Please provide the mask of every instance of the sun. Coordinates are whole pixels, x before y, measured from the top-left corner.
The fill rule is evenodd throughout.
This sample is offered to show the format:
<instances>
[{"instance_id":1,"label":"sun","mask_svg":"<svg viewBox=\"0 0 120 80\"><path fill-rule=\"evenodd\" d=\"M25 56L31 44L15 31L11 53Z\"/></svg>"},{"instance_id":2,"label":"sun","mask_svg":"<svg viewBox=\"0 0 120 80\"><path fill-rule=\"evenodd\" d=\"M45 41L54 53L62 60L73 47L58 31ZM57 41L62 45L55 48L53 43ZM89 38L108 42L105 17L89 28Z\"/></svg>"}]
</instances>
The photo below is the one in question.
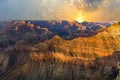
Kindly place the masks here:
<instances>
[{"instance_id":1,"label":"sun","mask_svg":"<svg viewBox=\"0 0 120 80\"><path fill-rule=\"evenodd\" d=\"M76 17L76 21L80 23L83 22L83 18L82 17L78 17L77 19Z\"/></svg>"},{"instance_id":2,"label":"sun","mask_svg":"<svg viewBox=\"0 0 120 80\"><path fill-rule=\"evenodd\" d=\"M83 11L79 12L78 12L75 18L75 22L76 21L80 23L84 21L84 16Z\"/></svg>"}]
</instances>

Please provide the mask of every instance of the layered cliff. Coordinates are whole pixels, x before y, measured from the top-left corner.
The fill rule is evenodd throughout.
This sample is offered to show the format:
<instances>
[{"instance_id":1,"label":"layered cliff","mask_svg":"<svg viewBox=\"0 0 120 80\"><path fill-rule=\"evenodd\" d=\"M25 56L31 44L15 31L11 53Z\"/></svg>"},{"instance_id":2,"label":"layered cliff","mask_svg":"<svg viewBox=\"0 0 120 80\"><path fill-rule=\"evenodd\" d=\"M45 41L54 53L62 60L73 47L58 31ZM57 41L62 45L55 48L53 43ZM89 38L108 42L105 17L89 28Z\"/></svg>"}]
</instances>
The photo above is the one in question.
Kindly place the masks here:
<instances>
[{"instance_id":1,"label":"layered cliff","mask_svg":"<svg viewBox=\"0 0 120 80\"><path fill-rule=\"evenodd\" d=\"M95 60L96 58L100 58L112 55L114 51L120 51L120 26L117 22L117 24L115 24L108 28L103 32L96 34L98 35L88 37L76 38L72 40L65 40L58 36L55 36L51 39L42 43L37 44L34 48L33 46L33 53L31 53L31 58L36 59L40 60L39 59L39 56L41 60L43 56L44 57L42 54L46 53L51 54L51 52L53 56L57 58L63 58L59 60L75 59L90 60ZM35 52L34 51L39 51L35 53Z\"/></svg>"},{"instance_id":2,"label":"layered cliff","mask_svg":"<svg viewBox=\"0 0 120 80\"><path fill-rule=\"evenodd\" d=\"M118 69L117 68L117 64L120 60L120 24L118 23L115 24L107 28L101 28L104 30L96 30L101 33L95 34L92 36L82 37L78 37L78 36L72 39L68 40L61 36L65 35L63 34L59 35L55 30L59 31L60 27L58 28L53 28L58 26L51 26L48 30L50 31L46 31L49 33L45 33L46 28L41 27L36 25L33 27L37 26L37 29L32 27L34 26L30 23L26 24L23 20L20 24L17 22L13 24L21 25L23 26L18 26L18 28L13 26L13 29L15 28L15 30L8 30L4 29L6 33L2 33L1 35L4 40L0 39L1 43L6 43L6 41L9 45L6 46L0 50L0 80L113 80L116 78ZM12 40L15 42L10 44L7 42L7 41ZM41 26L46 25L47 27L46 22L42 22ZM59 23L50 22L53 25ZM72 29L74 32L74 27L77 27L72 25ZM10 36L16 36L15 40ZM52 35L54 37L48 37ZM82 25L87 24L89 23L85 23ZM18 34L13 34L13 33L17 33ZM66 35L64 36L68 36L70 35ZM30 28L27 27L30 26ZM52 28L51 30L49 29ZM52 33L50 32L53 31ZM36 36L33 35L35 34ZM37 35L37 40L36 38ZM49 36L47 37L44 36Z\"/></svg>"}]
</instances>

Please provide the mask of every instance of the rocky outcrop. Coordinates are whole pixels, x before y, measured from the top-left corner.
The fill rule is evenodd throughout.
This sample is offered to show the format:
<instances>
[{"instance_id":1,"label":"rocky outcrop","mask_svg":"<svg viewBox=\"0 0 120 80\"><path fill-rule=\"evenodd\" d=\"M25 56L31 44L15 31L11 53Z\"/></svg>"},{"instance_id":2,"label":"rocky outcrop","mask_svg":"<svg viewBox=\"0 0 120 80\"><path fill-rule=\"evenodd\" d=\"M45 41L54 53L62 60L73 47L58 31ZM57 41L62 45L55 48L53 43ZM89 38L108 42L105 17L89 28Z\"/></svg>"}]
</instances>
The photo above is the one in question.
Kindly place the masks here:
<instances>
[{"instance_id":1,"label":"rocky outcrop","mask_svg":"<svg viewBox=\"0 0 120 80\"><path fill-rule=\"evenodd\" d=\"M116 77L118 73L117 64L118 61L120 61L120 33L119 35L120 29L120 24L118 23L117 23L106 29L105 26L103 30L97 30L97 32L101 32L93 36L85 37L78 37L68 40L63 37L60 35L55 35L57 36L52 35L52 37L48 37L52 34L57 33L58 32L51 33L52 30L61 30L60 26L61 25L68 23L68 22L61 22L57 21L49 22L52 26L49 28L43 27L43 25L47 26L46 22L42 22L41 26L36 25L39 24L37 21L35 25L31 25L34 23L28 22L26 24L26 21L22 21L20 22L15 22L14 25L22 25L16 28L13 27L14 30L10 31L10 30L3 34L5 36L1 35L3 39L4 40L0 39L0 41L5 44L0 44L4 46L4 48L0 48L0 80L114 80ZM70 27L68 26L64 28L70 29L74 31L74 30L78 29L82 25L84 25L82 29L85 30L85 26L89 24L94 24L85 22L82 24L77 23L71 24L69 22ZM16 36L13 34L15 33L17 32L16 37L17 37L15 40L9 36L10 32L12 36ZM56 28L50 28L52 27L57 27L56 24L60 24L58 29ZM12 40L14 43L9 44L8 40ZM38 37L32 36L35 34L40 37ZM6 41L7 42L7 46L5 46ZM38 31L42 29L42 32ZM25 33L22 33L22 29L23 31ZM20 35L20 40L18 35ZM72 25L77 25L77 27L75 26ZM42 35L40 34L45 34L46 35ZM25 32L29 32L29 34L27 33ZM9 35L7 34L9 32ZM35 32L37 31L38 33Z\"/></svg>"},{"instance_id":2,"label":"rocky outcrop","mask_svg":"<svg viewBox=\"0 0 120 80\"><path fill-rule=\"evenodd\" d=\"M46 53L52 53L54 57L60 58L60 60L74 59L78 58L76 59L89 60L95 60L96 58L100 58L112 55L114 51L120 51L120 25L118 24L114 24L114 25L110 27L103 32L96 34L98 35L88 37L76 38L72 40L65 40L58 36L53 37L51 40L46 41L42 43L40 43L33 48L33 52L36 51L38 51L38 53L34 54L36 53L31 54L31 55L34 60L36 55L37 58L35 59L39 59L38 55L39 57L40 55L40 60L42 56L43 58L42 52L43 54ZM58 55L59 53L59 57Z\"/></svg>"}]
</instances>

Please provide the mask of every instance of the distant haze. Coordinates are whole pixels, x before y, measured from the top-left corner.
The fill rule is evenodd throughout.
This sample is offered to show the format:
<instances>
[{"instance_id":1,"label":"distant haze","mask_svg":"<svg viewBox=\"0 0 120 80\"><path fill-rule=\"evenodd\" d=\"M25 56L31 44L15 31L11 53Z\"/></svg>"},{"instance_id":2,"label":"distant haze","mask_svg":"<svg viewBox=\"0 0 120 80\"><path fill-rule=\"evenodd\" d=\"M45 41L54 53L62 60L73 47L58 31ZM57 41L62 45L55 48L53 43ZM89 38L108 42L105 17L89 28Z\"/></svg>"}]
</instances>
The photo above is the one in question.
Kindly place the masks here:
<instances>
[{"instance_id":1,"label":"distant haze","mask_svg":"<svg viewBox=\"0 0 120 80\"><path fill-rule=\"evenodd\" d=\"M120 0L0 0L0 20L33 20L74 20L78 15L82 14L82 17L87 21L111 21L120 20Z\"/></svg>"}]
</instances>

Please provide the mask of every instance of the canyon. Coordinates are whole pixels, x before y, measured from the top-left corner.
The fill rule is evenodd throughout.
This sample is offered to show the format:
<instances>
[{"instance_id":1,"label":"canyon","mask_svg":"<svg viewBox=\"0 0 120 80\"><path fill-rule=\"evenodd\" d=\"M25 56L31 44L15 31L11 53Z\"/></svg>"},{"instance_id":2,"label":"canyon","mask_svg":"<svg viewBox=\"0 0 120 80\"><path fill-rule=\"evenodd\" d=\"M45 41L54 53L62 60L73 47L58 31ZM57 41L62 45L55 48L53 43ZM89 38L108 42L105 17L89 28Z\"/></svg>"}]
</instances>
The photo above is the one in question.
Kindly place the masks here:
<instances>
[{"instance_id":1,"label":"canyon","mask_svg":"<svg viewBox=\"0 0 120 80\"><path fill-rule=\"evenodd\" d=\"M0 25L0 76L0 80L113 80L117 78L118 74L118 69L120 58L120 22L103 23L97 22L96 23L92 22L84 22L80 23L76 22L60 21L20 21L14 20L16 21L9 21L1 22Z\"/></svg>"}]
</instances>

